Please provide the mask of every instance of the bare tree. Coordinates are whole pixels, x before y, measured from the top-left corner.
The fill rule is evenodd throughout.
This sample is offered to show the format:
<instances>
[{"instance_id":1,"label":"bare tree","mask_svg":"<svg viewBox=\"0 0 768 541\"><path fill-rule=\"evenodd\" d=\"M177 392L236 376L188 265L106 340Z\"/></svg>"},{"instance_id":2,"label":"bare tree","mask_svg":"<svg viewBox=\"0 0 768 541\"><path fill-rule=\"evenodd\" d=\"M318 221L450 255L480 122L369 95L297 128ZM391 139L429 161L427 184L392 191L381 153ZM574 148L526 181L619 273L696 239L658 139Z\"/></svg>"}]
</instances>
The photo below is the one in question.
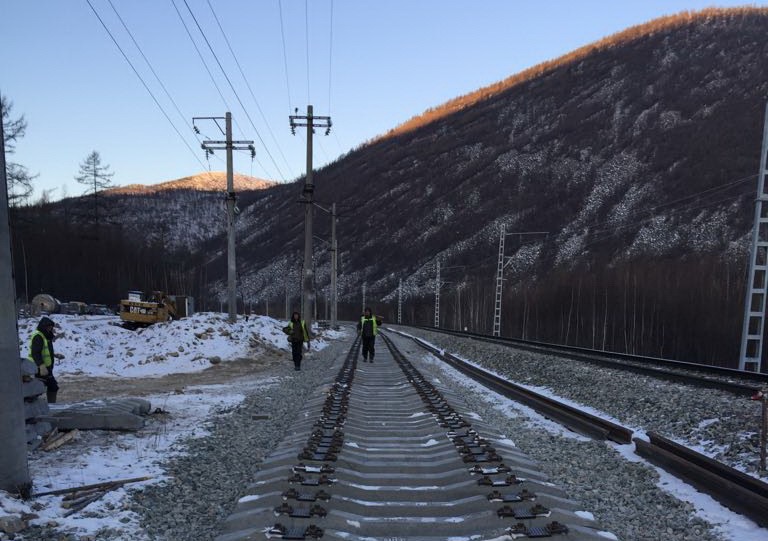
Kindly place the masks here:
<instances>
[{"instance_id":1,"label":"bare tree","mask_svg":"<svg viewBox=\"0 0 768 541\"><path fill-rule=\"evenodd\" d=\"M6 160L6 171L8 186L8 200L10 206L17 206L26 200L33 192L32 181L36 176L31 174L25 166ZM17 141L25 135L27 123L23 115L15 119L10 118L13 106L12 102L0 94L0 108L3 125L4 139L6 157L14 153Z\"/></svg>"},{"instance_id":2,"label":"bare tree","mask_svg":"<svg viewBox=\"0 0 768 541\"><path fill-rule=\"evenodd\" d=\"M86 158L84 162L79 165L79 174L74 177L77 182L89 186L85 193L92 193L93 197L93 213L91 217L94 226L99 223L99 210L98 193L103 190L111 186L111 179L115 173L109 171L109 165L102 165L99 152L93 150Z\"/></svg>"}]
</instances>

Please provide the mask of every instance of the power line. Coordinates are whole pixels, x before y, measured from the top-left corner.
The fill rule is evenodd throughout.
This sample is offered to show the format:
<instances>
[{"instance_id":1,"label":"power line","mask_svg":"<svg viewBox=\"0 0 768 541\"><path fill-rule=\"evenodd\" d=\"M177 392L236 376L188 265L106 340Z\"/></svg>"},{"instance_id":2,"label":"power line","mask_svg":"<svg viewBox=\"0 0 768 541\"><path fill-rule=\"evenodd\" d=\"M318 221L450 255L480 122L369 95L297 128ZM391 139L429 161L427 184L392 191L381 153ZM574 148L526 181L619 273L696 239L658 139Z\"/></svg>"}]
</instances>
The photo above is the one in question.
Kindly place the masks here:
<instances>
[{"instance_id":1,"label":"power line","mask_svg":"<svg viewBox=\"0 0 768 541\"><path fill-rule=\"evenodd\" d=\"M256 106L271 136L291 175L292 175L290 165L282 150L266 117L247 79L236 55L214 9L209 0L206 0L209 7L222 34L229 50L234 60Z\"/></svg>"},{"instance_id":2,"label":"power line","mask_svg":"<svg viewBox=\"0 0 768 541\"><path fill-rule=\"evenodd\" d=\"M289 82L288 69L287 56L285 38L284 25L282 7L282 0L278 0L280 19L280 23L282 42L285 75L288 98L289 116L293 111L291 100L290 86Z\"/></svg>"},{"instance_id":3,"label":"power line","mask_svg":"<svg viewBox=\"0 0 768 541\"><path fill-rule=\"evenodd\" d=\"M331 0L330 15L330 19L329 56L329 67L328 90L328 115L332 117L331 102L332 74L333 46L333 10L334 2L335 1Z\"/></svg>"},{"instance_id":4,"label":"power line","mask_svg":"<svg viewBox=\"0 0 768 541\"><path fill-rule=\"evenodd\" d=\"M197 140L201 144L201 140L197 135L197 134L187 120L187 116L182 113L179 107L174 99L150 62L125 22L113 4L112 0L108 0L109 3L125 30L126 31L157 81L176 110L179 116L185 124L188 129ZM215 157L220 161L223 161L217 154ZM208 162L208 169L210 172L210 162Z\"/></svg>"},{"instance_id":5,"label":"power line","mask_svg":"<svg viewBox=\"0 0 768 541\"><path fill-rule=\"evenodd\" d=\"M171 0L176 12L202 63L211 80L227 110L232 110L228 103L210 70L187 25L181 13L176 4L176 0ZM240 129L239 124L237 129Z\"/></svg>"},{"instance_id":6,"label":"power line","mask_svg":"<svg viewBox=\"0 0 768 541\"><path fill-rule=\"evenodd\" d=\"M171 95L148 59L132 33L123 19L113 4L112 0L108 0L109 3L120 22L152 73L181 118L189 130L196 138L200 142L199 138L186 119L187 118L180 110L176 102Z\"/></svg>"},{"instance_id":7,"label":"power line","mask_svg":"<svg viewBox=\"0 0 768 541\"><path fill-rule=\"evenodd\" d=\"M231 81L223 67L214 50L197 19L186 0L183 1L196 25L204 39L210 51L217 63L221 71L244 112L271 161L283 181L286 181L285 177L260 134Z\"/></svg>"},{"instance_id":8,"label":"power line","mask_svg":"<svg viewBox=\"0 0 768 541\"><path fill-rule=\"evenodd\" d=\"M311 103L310 82L310 66L309 43L309 23L308 4L308 0L305 0L305 33L306 55L307 84L307 104Z\"/></svg>"},{"instance_id":9,"label":"power line","mask_svg":"<svg viewBox=\"0 0 768 541\"><path fill-rule=\"evenodd\" d=\"M210 70L210 69L191 32L179 9L176 4L176 0L170 0L182 24L208 75L223 103L228 111L232 110ZM232 119L241 135L243 137L244 131L236 119ZM266 169L259 159L258 157L254 157L260 168L266 173Z\"/></svg>"},{"instance_id":10,"label":"power line","mask_svg":"<svg viewBox=\"0 0 768 541\"><path fill-rule=\"evenodd\" d=\"M94 7L90 0L85 0L115 45L149 94L168 122L170 123L174 130L204 170L205 166L199 158L196 152L192 149L187 141L170 118L151 90L128 57Z\"/></svg>"}]
</instances>

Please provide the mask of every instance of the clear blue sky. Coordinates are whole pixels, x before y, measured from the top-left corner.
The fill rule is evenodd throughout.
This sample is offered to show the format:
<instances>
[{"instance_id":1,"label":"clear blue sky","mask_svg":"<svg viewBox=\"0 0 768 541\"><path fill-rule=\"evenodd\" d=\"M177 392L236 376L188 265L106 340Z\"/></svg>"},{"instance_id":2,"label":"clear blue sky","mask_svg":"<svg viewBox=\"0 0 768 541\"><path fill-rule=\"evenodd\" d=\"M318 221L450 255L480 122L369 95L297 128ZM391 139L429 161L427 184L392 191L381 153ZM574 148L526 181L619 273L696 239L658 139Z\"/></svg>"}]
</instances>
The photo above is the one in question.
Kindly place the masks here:
<instances>
[{"instance_id":1,"label":"clear blue sky","mask_svg":"<svg viewBox=\"0 0 768 541\"><path fill-rule=\"evenodd\" d=\"M611 34L664 15L713 6L710 1L684 0L529 0L186 0L254 123L255 130L212 55L183 0L174 0L228 105L223 102L183 26L171 0L111 0L183 115L181 117L147 66L107 0L90 0L185 140L178 135L120 53L85 0L0 0L0 91L14 103L13 117L24 114L29 126L12 159L37 174L35 197L45 188L55 198L82 194L86 188L72 180L89 151L97 150L115 173L113 184L156 183L200 172L206 159L189 127L192 116L222 116L229 108L236 122L235 138L256 140L257 162L244 153L235 156L235 171L280 181L294 179L305 172L305 136L290 134L288 116L296 106L303 115L309 102L317 115L331 115L334 126L328 138L318 129L314 163L316 167L432 107ZM219 19L259 105L260 112L216 24L209 2ZM201 122L204 136L221 139L214 125ZM224 170L221 153L210 161L212 170ZM737 6L744 2L719 2L718 6Z\"/></svg>"}]
</instances>

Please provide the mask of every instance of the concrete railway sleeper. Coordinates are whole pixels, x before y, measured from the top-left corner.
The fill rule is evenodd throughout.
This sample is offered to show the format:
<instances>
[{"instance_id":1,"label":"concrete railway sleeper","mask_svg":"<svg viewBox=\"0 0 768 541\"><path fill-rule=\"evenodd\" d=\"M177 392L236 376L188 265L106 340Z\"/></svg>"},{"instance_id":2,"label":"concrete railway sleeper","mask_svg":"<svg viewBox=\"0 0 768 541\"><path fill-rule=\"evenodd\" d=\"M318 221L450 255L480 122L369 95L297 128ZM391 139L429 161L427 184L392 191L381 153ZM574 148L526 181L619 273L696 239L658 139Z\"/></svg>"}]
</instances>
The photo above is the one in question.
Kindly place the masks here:
<instances>
[{"instance_id":1,"label":"concrete railway sleeper","mask_svg":"<svg viewBox=\"0 0 768 541\"><path fill-rule=\"evenodd\" d=\"M397 349L392 339L381 334L385 347L377 354L376 363L358 364L360 344L356 339L343 361L334 382L318 387L318 394L307 399L306 407L276 452L265 459L256 478L225 523L217 541L239 541L261 539L314 539L438 541L453 538L492 540L539 538L596 541L605 539L595 522L579 513L580 506L538 472L535 465L506 438L462 408L462 401L449 391L435 387Z\"/></svg>"}]
</instances>

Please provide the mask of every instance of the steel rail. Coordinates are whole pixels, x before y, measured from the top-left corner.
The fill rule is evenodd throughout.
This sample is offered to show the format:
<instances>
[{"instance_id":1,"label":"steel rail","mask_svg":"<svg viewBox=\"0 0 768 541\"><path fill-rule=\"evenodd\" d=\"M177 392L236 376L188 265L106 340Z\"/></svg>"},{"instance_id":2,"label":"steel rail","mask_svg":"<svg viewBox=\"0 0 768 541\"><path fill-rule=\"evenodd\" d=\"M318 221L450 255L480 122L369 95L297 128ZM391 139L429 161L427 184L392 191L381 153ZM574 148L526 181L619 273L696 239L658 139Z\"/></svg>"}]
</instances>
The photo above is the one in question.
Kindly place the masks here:
<instances>
[{"instance_id":1,"label":"steel rail","mask_svg":"<svg viewBox=\"0 0 768 541\"><path fill-rule=\"evenodd\" d=\"M753 520L762 527L768 527L768 484L762 481L653 432L647 432L648 441L632 436L632 431L619 425L563 404L507 381L451 354L438 349L421 339L390 328L389 331L411 339L416 343L459 371L503 395L524 403L540 413L561 423L575 431L591 437L607 439L621 443L634 442L636 454L644 458L709 495L726 507Z\"/></svg>"},{"instance_id":2,"label":"steel rail","mask_svg":"<svg viewBox=\"0 0 768 541\"><path fill-rule=\"evenodd\" d=\"M646 357L577 347L535 342L520 339L495 337L475 333L420 326L414 326L414 328L478 340L532 352L552 354L566 358L612 368L651 376L704 388L718 389L741 396L752 396L768 383L768 374L750 373L732 369L652 357ZM691 370L721 376L751 380L756 383L751 385L728 380L692 375ZM675 368L684 372L649 366L651 363L668 368ZM629 364L621 361L629 361L641 364Z\"/></svg>"},{"instance_id":3,"label":"steel rail","mask_svg":"<svg viewBox=\"0 0 768 541\"><path fill-rule=\"evenodd\" d=\"M729 509L746 516L763 527L768 527L768 484L655 433L647 432L649 442L635 437L636 453L672 474L682 479L711 496Z\"/></svg>"},{"instance_id":4,"label":"steel rail","mask_svg":"<svg viewBox=\"0 0 768 541\"><path fill-rule=\"evenodd\" d=\"M557 401L506 380L460 359L449 353L443 352L420 339L389 329L389 331L411 338L419 345L464 374L507 397L525 404L546 417L553 419L574 431L593 438L606 439L622 444L632 443L632 430Z\"/></svg>"}]
</instances>

